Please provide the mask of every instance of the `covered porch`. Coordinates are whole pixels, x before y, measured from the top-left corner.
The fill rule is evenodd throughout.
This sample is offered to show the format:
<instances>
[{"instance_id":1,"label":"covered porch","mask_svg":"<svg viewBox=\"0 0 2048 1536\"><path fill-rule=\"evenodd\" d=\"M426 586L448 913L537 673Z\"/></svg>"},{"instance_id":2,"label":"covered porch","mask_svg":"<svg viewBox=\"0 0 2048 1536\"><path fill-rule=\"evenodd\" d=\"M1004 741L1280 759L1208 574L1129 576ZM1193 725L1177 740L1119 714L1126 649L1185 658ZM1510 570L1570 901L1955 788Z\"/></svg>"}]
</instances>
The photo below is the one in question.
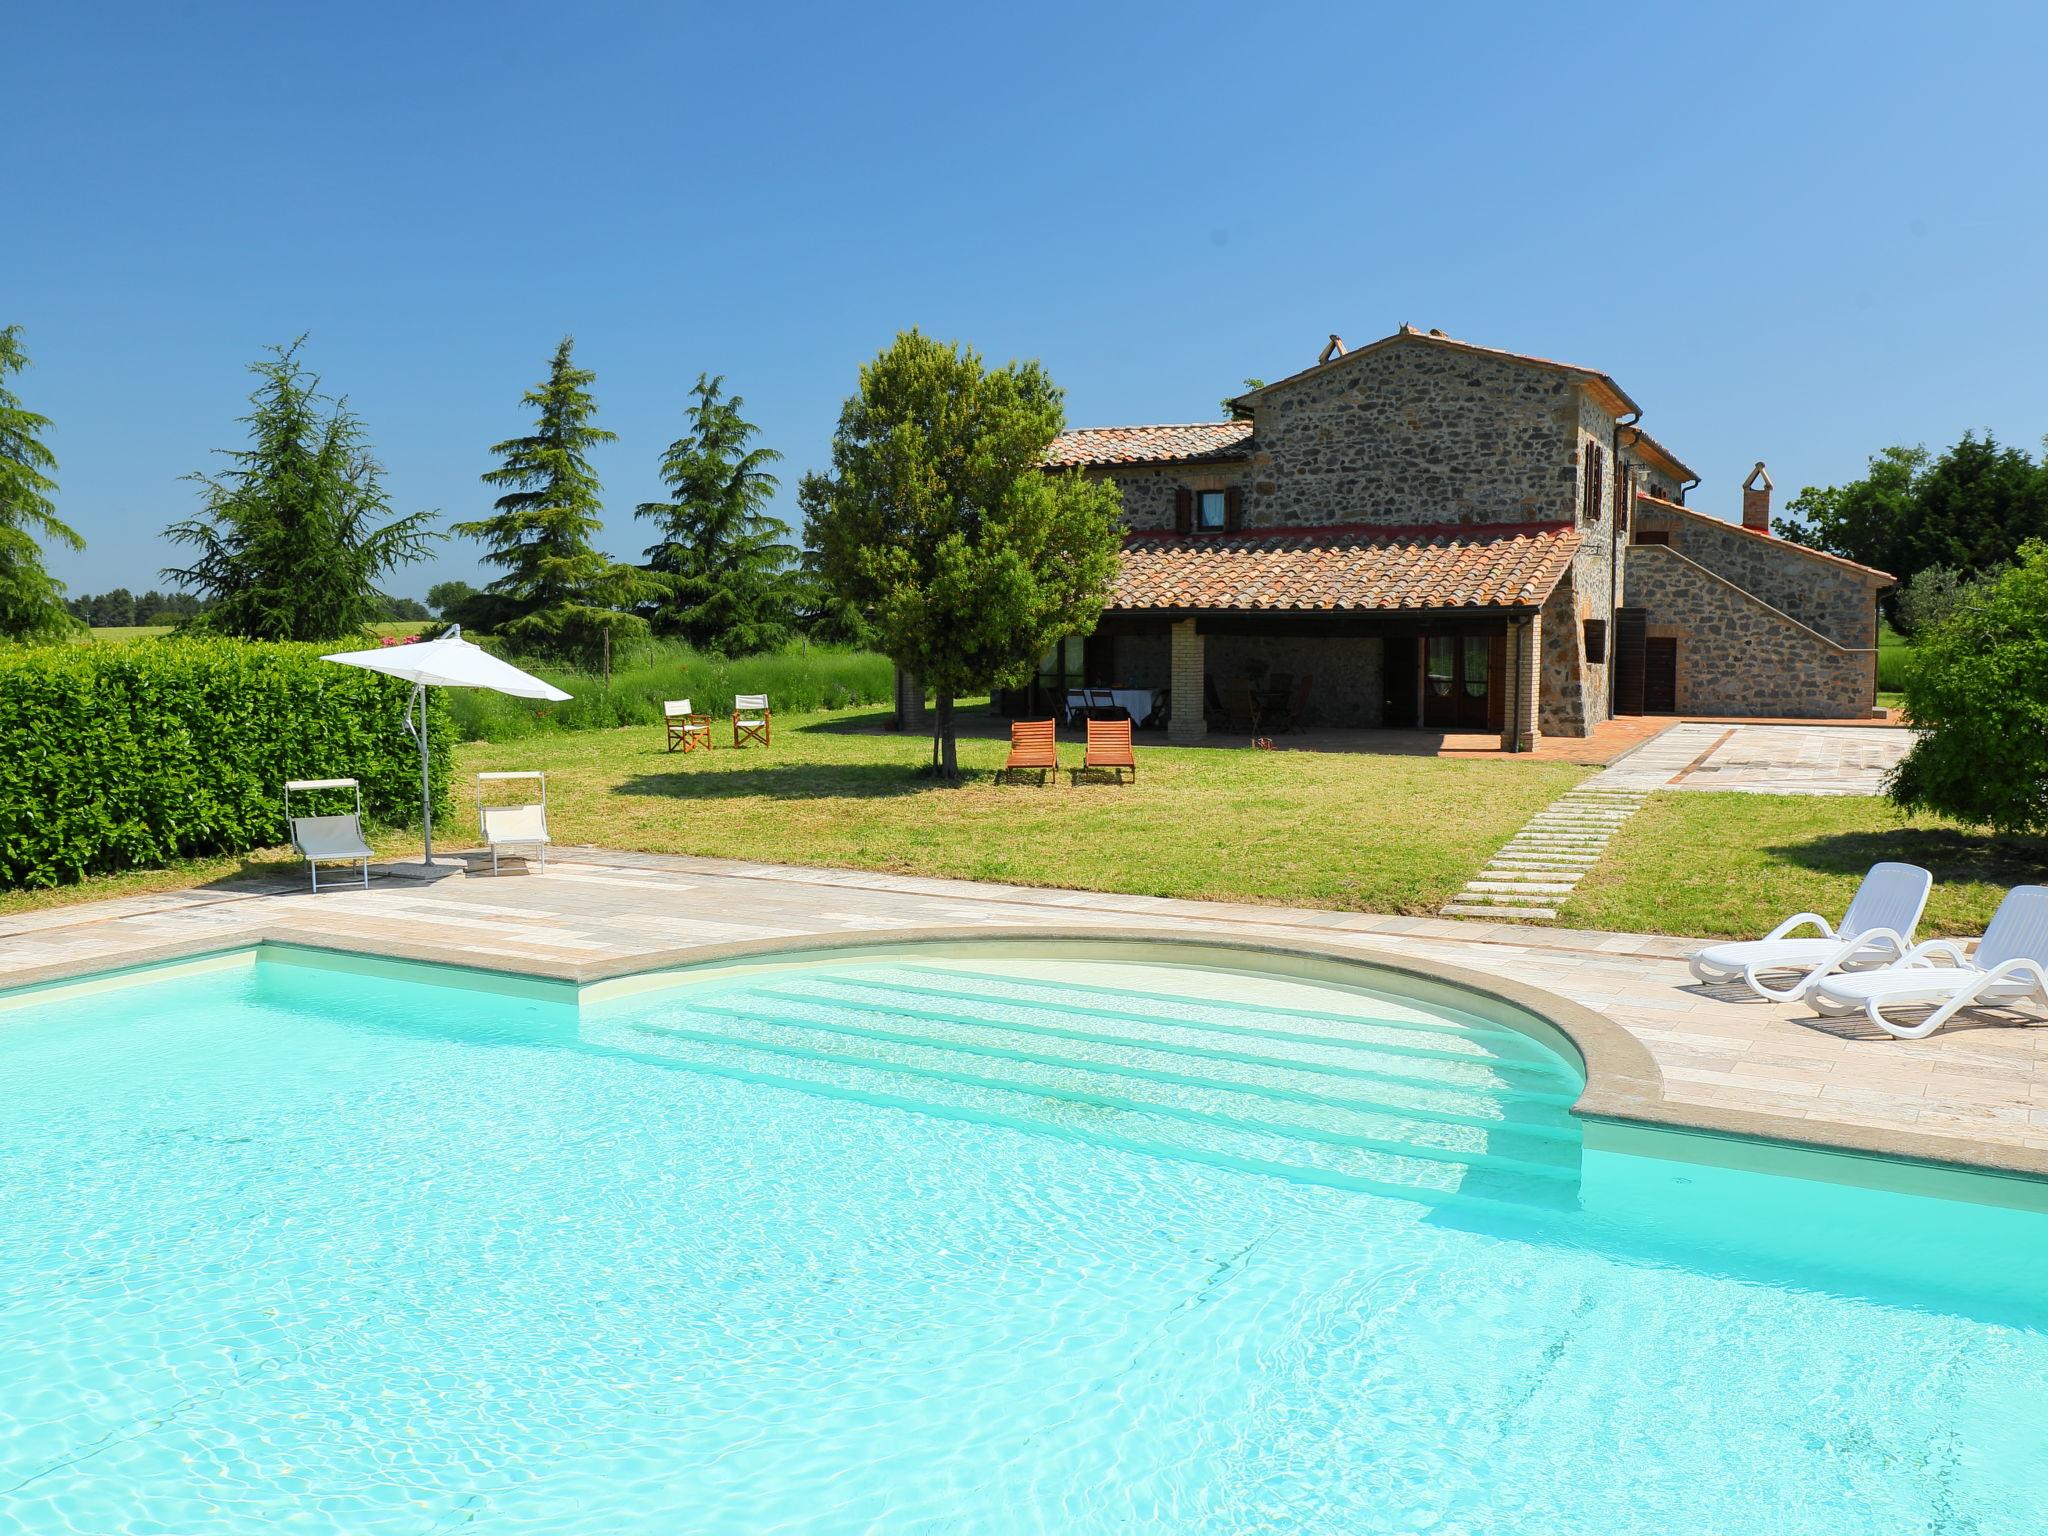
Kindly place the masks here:
<instances>
[{"instance_id":1,"label":"covered porch","mask_svg":"<svg viewBox=\"0 0 2048 1536\"><path fill-rule=\"evenodd\" d=\"M1425 738L1475 738L1498 750L1530 751L1538 744L1536 700L1540 679L1539 615L1533 612L1356 614L1220 613L1173 615L1120 613L1107 615L1084 651L1089 683L1156 690L1163 704L1150 722L1176 743L1286 736L1298 739L1335 732L1378 737L1416 733L1416 750L1434 751Z\"/></svg>"},{"instance_id":2,"label":"covered porch","mask_svg":"<svg viewBox=\"0 0 2048 1536\"><path fill-rule=\"evenodd\" d=\"M1322 730L1428 732L1492 737L1494 750L1530 753L1540 745L1539 704L1544 680L1542 606L1569 569L1580 535L1564 524L1401 529L1362 526L1234 531L1225 536L1128 534L1116 586L1094 633L1054 648L1031 687L1010 703L1036 713L1062 713L1073 689L1117 689L1174 743L1193 744L1218 736L1240 741Z\"/></svg>"}]
</instances>

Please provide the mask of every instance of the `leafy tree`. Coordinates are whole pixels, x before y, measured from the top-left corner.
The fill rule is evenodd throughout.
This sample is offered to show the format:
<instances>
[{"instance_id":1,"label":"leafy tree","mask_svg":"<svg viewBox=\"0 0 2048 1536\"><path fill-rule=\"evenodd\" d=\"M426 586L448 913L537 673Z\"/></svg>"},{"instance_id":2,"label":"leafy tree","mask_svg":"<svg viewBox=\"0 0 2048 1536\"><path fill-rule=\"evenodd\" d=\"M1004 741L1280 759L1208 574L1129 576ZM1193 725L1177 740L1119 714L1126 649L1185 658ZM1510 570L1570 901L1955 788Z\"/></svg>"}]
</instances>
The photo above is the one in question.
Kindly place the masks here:
<instances>
[{"instance_id":1,"label":"leafy tree","mask_svg":"<svg viewBox=\"0 0 2048 1536\"><path fill-rule=\"evenodd\" d=\"M200 472L187 477L204 488L200 515L170 525L167 536L198 551L194 564L161 573L208 599L186 624L196 630L258 640L328 641L355 637L383 615L385 599L377 584L386 573L424 557L436 535L428 526L433 514L421 511L395 518L362 423L341 401L319 394L319 381L299 360L304 336L250 366L259 381L251 396L248 448L221 451L232 466L217 477Z\"/></svg>"},{"instance_id":2,"label":"leafy tree","mask_svg":"<svg viewBox=\"0 0 2048 1536\"><path fill-rule=\"evenodd\" d=\"M651 615L656 632L680 636L694 646L730 657L781 647L791 636L795 595L789 570L795 551L785 543L788 527L763 511L780 483L767 466L782 458L774 449L750 446L757 429L742 416L743 397L722 397L723 378L700 374L687 415L688 429L665 453L660 473L672 499L640 504L636 515L654 522L664 537L645 553L660 590Z\"/></svg>"},{"instance_id":3,"label":"leafy tree","mask_svg":"<svg viewBox=\"0 0 2048 1536\"><path fill-rule=\"evenodd\" d=\"M1912 638L1931 630L1970 598L1986 578L1940 565L1925 568L1903 583L1895 595L1894 625L1902 635Z\"/></svg>"},{"instance_id":4,"label":"leafy tree","mask_svg":"<svg viewBox=\"0 0 2048 1536\"><path fill-rule=\"evenodd\" d=\"M431 620L435 615L418 599L386 596L383 615L387 621L418 622Z\"/></svg>"},{"instance_id":5,"label":"leafy tree","mask_svg":"<svg viewBox=\"0 0 2048 1536\"><path fill-rule=\"evenodd\" d=\"M1093 628L1115 572L1120 540L1120 496L1113 484L1040 469L1044 452L1063 425L1062 394L1036 361L988 369L973 349L936 340L912 329L861 369L859 392L844 403L832 446L832 473L806 475L800 494L823 573L838 596L872 619L881 650L936 691L933 769L941 778L958 779L953 700L964 692L1023 683L1055 639Z\"/></svg>"},{"instance_id":6,"label":"leafy tree","mask_svg":"<svg viewBox=\"0 0 2048 1536\"><path fill-rule=\"evenodd\" d=\"M1806 487L1787 504L1792 517L1777 522L1778 531L1790 540L1887 570L1905 582L1927 568L1940 565L1965 574L1982 574L2008 563L2027 539L2048 537L2048 463L2038 463L2023 450L2001 446L1989 435L1968 434L1936 458L1923 447L1889 447L1871 459L1866 477L1838 487ZM1887 599L1887 610L1897 620L1903 587Z\"/></svg>"},{"instance_id":7,"label":"leafy tree","mask_svg":"<svg viewBox=\"0 0 2048 1536\"><path fill-rule=\"evenodd\" d=\"M139 625L176 624L192 617L198 611L198 600L191 594L183 592L164 593L152 590L135 600L135 623Z\"/></svg>"},{"instance_id":8,"label":"leafy tree","mask_svg":"<svg viewBox=\"0 0 2048 1536\"><path fill-rule=\"evenodd\" d=\"M1238 405L1236 395L1223 398L1221 404L1226 418L1231 420L1250 419L1252 412ZM1255 377L1247 377L1243 382L1242 393L1248 393L1265 387L1266 380Z\"/></svg>"},{"instance_id":9,"label":"leafy tree","mask_svg":"<svg viewBox=\"0 0 2048 1536\"><path fill-rule=\"evenodd\" d=\"M482 476L486 484L510 488L495 501L493 516L457 524L455 532L480 539L489 547L484 559L506 572L453 614L462 622L493 631L523 650L587 659L606 636L625 640L646 634L647 621L625 610L649 592L644 574L599 552L592 541L602 525L599 479L588 458L591 448L615 439L615 434L591 424L596 408L590 389L596 375L573 364L573 337L564 337L553 354L548 378L521 398L538 413L533 432L492 445L502 463Z\"/></svg>"},{"instance_id":10,"label":"leafy tree","mask_svg":"<svg viewBox=\"0 0 2048 1536\"><path fill-rule=\"evenodd\" d=\"M2008 835L2048 834L2048 543L2033 541L2021 547L2016 565L1983 584L1951 613L1921 636L1905 688L1905 715L1922 733L1894 774L1889 793L1902 808L1936 812Z\"/></svg>"},{"instance_id":11,"label":"leafy tree","mask_svg":"<svg viewBox=\"0 0 2048 1536\"><path fill-rule=\"evenodd\" d=\"M872 649L876 643L875 631L856 603L840 595L824 572L823 557L807 527L806 542L791 580L792 602L796 626L808 640L818 643Z\"/></svg>"},{"instance_id":12,"label":"leafy tree","mask_svg":"<svg viewBox=\"0 0 2048 1536\"><path fill-rule=\"evenodd\" d=\"M450 618L456 611L479 595L477 589L467 581L451 580L438 583L429 588L426 595L426 604L435 617Z\"/></svg>"},{"instance_id":13,"label":"leafy tree","mask_svg":"<svg viewBox=\"0 0 2048 1536\"><path fill-rule=\"evenodd\" d=\"M96 628L128 627L139 623L136 600L128 589L119 588L92 598L90 608L90 623Z\"/></svg>"},{"instance_id":14,"label":"leafy tree","mask_svg":"<svg viewBox=\"0 0 2048 1536\"><path fill-rule=\"evenodd\" d=\"M8 376L24 371L30 361L21 343L19 326L0 327L0 640L57 639L77 628L64 602L64 586L44 568L38 534L78 551L85 546L81 535L57 518L54 499L57 460L42 440L51 420L26 408L8 386Z\"/></svg>"}]
</instances>

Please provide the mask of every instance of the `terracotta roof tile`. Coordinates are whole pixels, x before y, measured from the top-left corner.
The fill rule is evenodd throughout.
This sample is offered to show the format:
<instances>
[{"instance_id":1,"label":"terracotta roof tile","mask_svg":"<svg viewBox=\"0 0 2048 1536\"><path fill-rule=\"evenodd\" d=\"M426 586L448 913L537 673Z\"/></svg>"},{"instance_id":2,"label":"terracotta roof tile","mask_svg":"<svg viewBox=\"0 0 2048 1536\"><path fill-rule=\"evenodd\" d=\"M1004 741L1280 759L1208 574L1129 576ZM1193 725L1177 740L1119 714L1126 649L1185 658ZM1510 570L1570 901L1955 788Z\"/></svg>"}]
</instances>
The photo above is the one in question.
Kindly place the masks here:
<instances>
[{"instance_id":1,"label":"terracotta roof tile","mask_svg":"<svg viewBox=\"0 0 2048 1536\"><path fill-rule=\"evenodd\" d=\"M1352 611L1521 607L1541 604L1565 573L1581 540L1578 531L1564 524L1500 528L1283 530L1215 536L1133 534L1127 537L1119 575L1108 608L1112 611Z\"/></svg>"},{"instance_id":2,"label":"terracotta roof tile","mask_svg":"<svg viewBox=\"0 0 2048 1536\"><path fill-rule=\"evenodd\" d=\"M1253 423L1247 419L1218 422L1074 429L1061 434L1046 451L1045 464L1055 467L1181 462L1209 459L1242 457L1248 452Z\"/></svg>"}]
</instances>

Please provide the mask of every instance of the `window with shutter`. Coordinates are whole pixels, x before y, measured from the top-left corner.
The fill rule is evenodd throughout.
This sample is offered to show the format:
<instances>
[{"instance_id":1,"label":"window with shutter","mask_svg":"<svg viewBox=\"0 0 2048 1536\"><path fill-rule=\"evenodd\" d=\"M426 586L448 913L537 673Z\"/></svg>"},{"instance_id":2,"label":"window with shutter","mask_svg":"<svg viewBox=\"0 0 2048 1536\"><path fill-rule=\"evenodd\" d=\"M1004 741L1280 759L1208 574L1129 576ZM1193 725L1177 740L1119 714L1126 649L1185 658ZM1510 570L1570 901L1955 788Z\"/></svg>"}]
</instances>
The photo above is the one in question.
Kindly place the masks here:
<instances>
[{"instance_id":1,"label":"window with shutter","mask_svg":"<svg viewBox=\"0 0 2048 1536\"><path fill-rule=\"evenodd\" d=\"M1583 622L1583 637L1584 659L1589 664L1604 664L1606 660L1607 638L1607 621L1598 619L1588 619Z\"/></svg>"}]
</instances>

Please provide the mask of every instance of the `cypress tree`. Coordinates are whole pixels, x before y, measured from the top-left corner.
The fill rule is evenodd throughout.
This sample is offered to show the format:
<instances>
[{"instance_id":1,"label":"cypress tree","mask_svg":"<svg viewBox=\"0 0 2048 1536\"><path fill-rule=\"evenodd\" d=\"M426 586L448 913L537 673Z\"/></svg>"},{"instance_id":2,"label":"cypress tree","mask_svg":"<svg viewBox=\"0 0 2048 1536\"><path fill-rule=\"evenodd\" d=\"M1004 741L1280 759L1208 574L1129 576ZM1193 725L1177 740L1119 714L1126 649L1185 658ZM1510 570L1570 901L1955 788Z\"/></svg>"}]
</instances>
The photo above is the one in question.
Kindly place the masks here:
<instances>
[{"instance_id":1,"label":"cypress tree","mask_svg":"<svg viewBox=\"0 0 2048 1536\"><path fill-rule=\"evenodd\" d=\"M20 340L19 326L0 327L0 640L58 639L78 628L64 602L64 586L44 568L38 534L78 551L85 546L81 535L56 517L55 502L57 459L41 439L51 425L49 418L27 409L7 385L8 376L24 371L29 360Z\"/></svg>"},{"instance_id":2,"label":"cypress tree","mask_svg":"<svg viewBox=\"0 0 2048 1536\"><path fill-rule=\"evenodd\" d=\"M657 632L679 636L696 647L735 657L777 648L791 638L795 595L790 572L795 551L785 543L788 527L763 511L779 483L767 466L782 458L774 449L750 446L757 429L742 416L743 397L722 395L724 379L700 373L687 414L687 432L668 447L660 471L672 499L640 504L636 515L654 522L664 537L644 553L661 589L650 616Z\"/></svg>"},{"instance_id":3,"label":"cypress tree","mask_svg":"<svg viewBox=\"0 0 2048 1536\"><path fill-rule=\"evenodd\" d=\"M186 621L186 628L256 640L327 641L358 637L384 614L386 600L377 583L397 567L424 557L434 538L429 511L390 519L391 503L364 428L345 403L319 394L319 381L299 361L304 336L250 366L260 381L251 396L249 448L221 451L233 466L216 477L199 472L187 477L204 488L201 513L170 526L168 537L199 551L190 568L165 568L163 575L199 595L207 606Z\"/></svg>"},{"instance_id":4,"label":"cypress tree","mask_svg":"<svg viewBox=\"0 0 2048 1536\"><path fill-rule=\"evenodd\" d=\"M588 458L592 447L615 439L615 433L595 426L594 373L573 364L573 337L564 337L553 355L547 379L521 397L538 414L532 432L491 446L501 465L481 476L487 485L508 488L494 503L493 515L455 525L455 532L479 539L488 546L484 559L505 572L459 610L464 621L492 630L523 650L588 661L608 635L614 642L646 634L646 621L626 609L650 591L644 574L601 553L592 542L602 525L600 481Z\"/></svg>"}]
</instances>

